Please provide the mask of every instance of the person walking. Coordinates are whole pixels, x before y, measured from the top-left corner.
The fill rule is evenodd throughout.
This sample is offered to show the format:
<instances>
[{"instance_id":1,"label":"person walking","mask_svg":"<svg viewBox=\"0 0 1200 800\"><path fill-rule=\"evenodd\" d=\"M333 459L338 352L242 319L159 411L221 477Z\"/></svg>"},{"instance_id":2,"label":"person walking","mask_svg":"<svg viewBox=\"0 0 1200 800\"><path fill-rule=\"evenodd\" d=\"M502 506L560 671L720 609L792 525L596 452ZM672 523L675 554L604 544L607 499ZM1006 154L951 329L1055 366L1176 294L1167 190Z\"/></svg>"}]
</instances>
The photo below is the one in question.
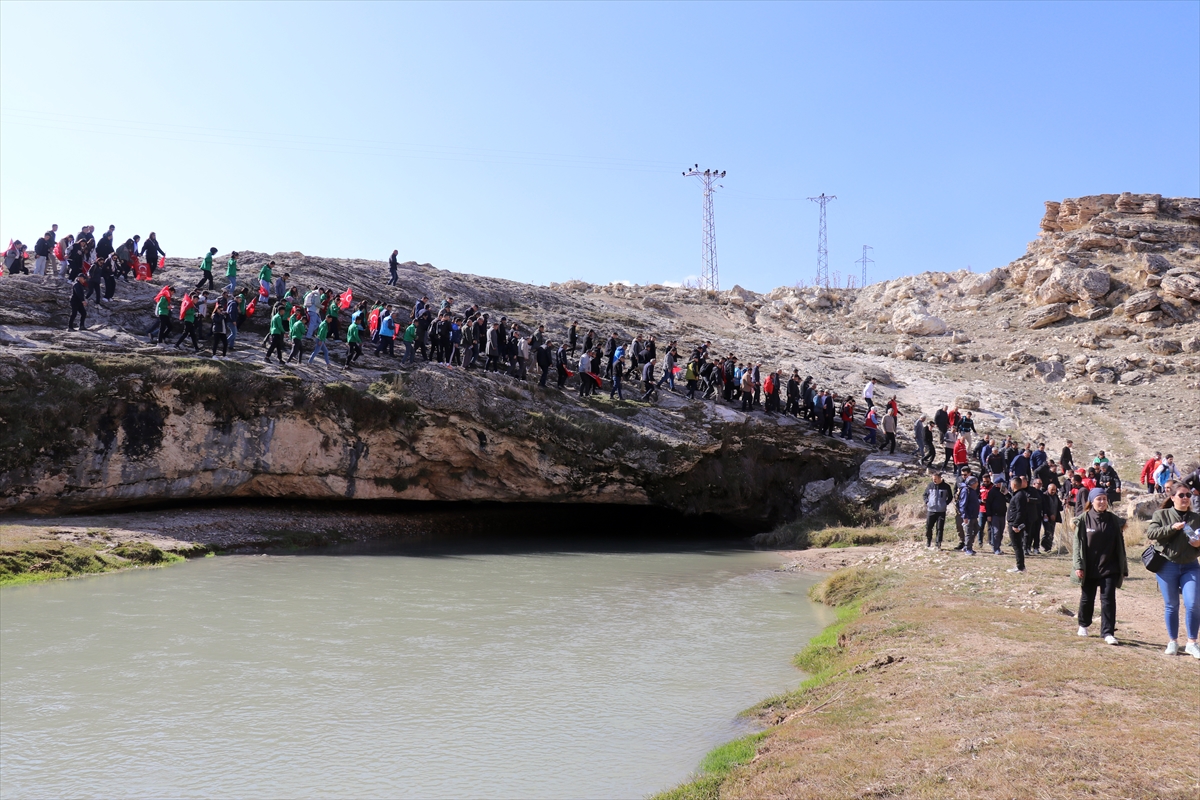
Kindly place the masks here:
<instances>
[{"instance_id":1,"label":"person walking","mask_svg":"<svg viewBox=\"0 0 1200 800\"><path fill-rule=\"evenodd\" d=\"M70 305L71 313L68 325L68 331L75 331L75 318L79 315L79 331L86 330L87 305L86 300L88 290L85 276L81 274L76 279L71 288Z\"/></svg>"},{"instance_id":2,"label":"person walking","mask_svg":"<svg viewBox=\"0 0 1200 800\"><path fill-rule=\"evenodd\" d=\"M197 291L207 283L209 288L215 288L212 276L213 262L213 258L217 251L217 247L211 247L200 263L201 276L193 291Z\"/></svg>"},{"instance_id":3,"label":"person walking","mask_svg":"<svg viewBox=\"0 0 1200 800\"><path fill-rule=\"evenodd\" d=\"M935 472L932 481L927 487L924 494L924 501L926 508L926 540L927 548L934 547L934 535L936 527L936 547L940 550L942 545L947 508L952 500L952 489L944 480L941 472Z\"/></svg>"},{"instance_id":4,"label":"person walking","mask_svg":"<svg viewBox=\"0 0 1200 800\"><path fill-rule=\"evenodd\" d=\"M898 422L895 410L889 409L882 419L882 427L885 437L883 444L880 446L880 450L889 449L889 454L894 454L896 447L896 435L898 426Z\"/></svg>"},{"instance_id":5,"label":"person walking","mask_svg":"<svg viewBox=\"0 0 1200 800\"><path fill-rule=\"evenodd\" d=\"M146 241L142 245L140 252L146 263L148 279L153 279L154 270L159 268L161 258L167 255L156 238L156 232L150 232Z\"/></svg>"},{"instance_id":6,"label":"person walking","mask_svg":"<svg viewBox=\"0 0 1200 800\"><path fill-rule=\"evenodd\" d=\"M1079 623L1078 635L1086 637L1093 618L1097 589L1101 598L1101 634L1107 644L1115 645L1119 643L1115 636L1116 622L1116 590L1129 575L1123 533L1123 521L1109 510L1108 497L1101 489L1092 489L1085 512L1076 522L1073 564L1075 578L1082 586L1077 618Z\"/></svg>"},{"instance_id":7,"label":"person walking","mask_svg":"<svg viewBox=\"0 0 1200 800\"><path fill-rule=\"evenodd\" d=\"M224 290L232 293L236 291L237 276L238 270L237 260L239 255L235 250L227 261L225 276L228 282Z\"/></svg>"},{"instance_id":8,"label":"person walking","mask_svg":"<svg viewBox=\"0 0 1200 800\"><path fill-rule=\"evenodd\" d=\"M1187 486L1181 483L1175 484L1166 506L1155 512L1147 531L1147 536L1155 550L1165 558L1166 562L1155 575L1164 601L1164 617L1169 640L1165 653L1171 655L1178 653L1179 613L1179 597L1183 598L1187 639L1184 652L1200 660L1200 644L1196 641L1200 633L1200 512L1195 508L1196 502Z\"/></svg>"},{"instance_id":9,"label":"person walking","mask_svg":"<svg viewBox=\"0 0 1200 800\"><path fill-rule=\"evenodd\" d=\"M992 486L988 493L985 503L984 512L985 523L988 531L990 544L994 555L1000 555L1009 499L1004 481L1003 475L994 475Z\"/></svg>"},{"instance_id":10,"label":"person walking","mask_svg":"<svg viewBox=\"0 0 1200 800\"><path fill-rule=\"evenodd\" d=\"M964 554L971 556L976 554L973 548L976 537L980 534L978 521L980 502L979 480L974 476L970 476L965 486L960 490L958 500L958 514L966 530L965 546L963 550Z\"/></svg>"},{"instance_id":11,"label":"person walking","mask_svg":"<svg viewBox=\"0 0 1200 800\"><path fill-rule=\"evenodd\" d=\"M1045 553L1050 553L1054 545L1054 537L1056 526L1062 522L1063 503L1056 483L1051 483L1046 486L1041 498L1043 520L1042 525L1041 551Z\"/></svg>"},{"instance_id":12,"label":"person walking","mask_svg":"<svg viewBox=\"0 0 1200 800\"><path fill-rule=\"evenodd\" d=\"M1010 541L1015 553L1016 566L1007 571L1017 573L1024 573L1027 531L1034 526L1030 515L1040 514L1040 510L1028 492L1028 478L1014 475L1011 481L1013 492L1007 510L1007 520L1010 532Z\"/></svg>"},{"instance_id":13,"label":"person walking","mask_svg":"<svg viewBox=\"0 0 1200 800\"><path fill-rule=\"evenodd\" d=\"M218 358L217 353L218 346L222 351L220 358L227 358L228 352L228 315L222 303L218 302L213 308L211 333L212 337L212 358Z\"/></svg>"},{"instance_id":14,"label":"person walking","mask_svg":"<svg viewBox=\"0 0 1200 800\"><path fill-rule=\"evenodd\" d=\"M288 357L285 363L291 363L294 358L297 364L301 366L303 358L303 344L306 337L306 324L303 316L297 314L292 320L289 328L289 332L292 342L292 347Z\"/></svg>"},{"instance_id":15,"label":"person walking","mask_svg":"<svg viewBox=\"0 0 1200 800\"><path fill-rule=\"evenodd\" d=\"M310 355L308 363L311 365L316 356L319 354L323 355L327 367L330 366L330 359L327 344L327 339L329 334L330 320L327 318L318 325L314 335L314 349Z\"/></svg>"},{"instance_id":16,"label":"person walking","mask_svg":"<svg viewBox=\"0 0 1200 800\"><path fill-rule=\"evenodd\" d=\"M282 306L278 303L273 311L270 321L268 347L264 360L269 363L272 352L276 354L278 362L282 365L284 363L282 354L285 325L282 313Z\"/></svg>"},{"instance_id":17,"label":"person walking","mask_svg":"<svg viewBox=\"0 0 1200 800\"><path fill-rule=\"evenodd\" d=\"M359 359L363 353L361 346L361 328L352 320L347 326L347 333L346 337L347 345L347 350L346 361L343 369L348 370L352 367L353 363Z\"/></svg>"},{"instance_id":18,"label":"person walking","mask_svg":"<svg viewBox=\"0 0 1200 800\"><path fill-rule=\"evenodd\" d=\"M868 410L872 410L874 405L873 400L875 389L875 381L871 378L864 388L863 397Z\"/></svg>"},{"instance_id":19,"label":"person walking","mask_svg":"<svg viewBox=\"0 0 1200 800\"><path fill-rule=\"evenodd\" d=\"M386 284L389 286L394 286L398 285L398 249L394 249L388 260L390 277Z\"/></svg>"}]
</instances>

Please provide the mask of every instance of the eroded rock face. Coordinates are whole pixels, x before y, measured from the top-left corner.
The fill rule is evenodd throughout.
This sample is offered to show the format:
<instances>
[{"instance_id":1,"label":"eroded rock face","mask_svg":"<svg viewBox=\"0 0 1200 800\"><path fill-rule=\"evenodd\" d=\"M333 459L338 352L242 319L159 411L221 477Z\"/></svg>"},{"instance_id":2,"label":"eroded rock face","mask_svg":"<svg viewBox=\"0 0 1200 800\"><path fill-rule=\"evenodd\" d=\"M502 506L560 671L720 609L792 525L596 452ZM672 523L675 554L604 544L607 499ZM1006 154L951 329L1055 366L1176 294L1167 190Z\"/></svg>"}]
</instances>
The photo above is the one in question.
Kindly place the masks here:
<instances>
[{"instance_id":1,"label":"eroded rock face","mask_svg":"<svg viewBox=\"0 0 1200 800\"><path fill-rule=\"evenodd\" d=\"M691 514L713 513L753 525L789 519L799 512L807 483L852 476L865 451L810 432L808 425L715 414L697 404L687 410L626 407L621 417L555 392L515 385L507 379L429 368L372 384L369 390L345 384L307 384L287 374L268 374L238 365L179 361L165 366L143 359L61 355L49 360L6 358L1 366L12 390L3 394L3 416L9 428L0 453L0 506L12 510L58 512L228 497L344 499L466 500L651 504ZM45 414L16 421L12 410L33 402L40 392L57 396ZM97 375L91 386L74 379Z\"/></svg>"}]
</instances>

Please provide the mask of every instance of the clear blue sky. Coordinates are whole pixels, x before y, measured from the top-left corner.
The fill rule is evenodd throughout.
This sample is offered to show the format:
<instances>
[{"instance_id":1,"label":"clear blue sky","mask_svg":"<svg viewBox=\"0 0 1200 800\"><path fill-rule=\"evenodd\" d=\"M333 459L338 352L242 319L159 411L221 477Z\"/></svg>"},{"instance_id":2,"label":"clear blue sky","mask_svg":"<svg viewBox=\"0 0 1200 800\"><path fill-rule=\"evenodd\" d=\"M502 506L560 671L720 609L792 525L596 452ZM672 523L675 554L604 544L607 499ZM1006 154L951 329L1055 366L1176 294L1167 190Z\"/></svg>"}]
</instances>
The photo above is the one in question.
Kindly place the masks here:
<instances>
[{"instance_id":1,"label":"clear blue sky","mask_svg":"<svg viewBox=\"0 0 1200 800\"><path fill-rule=\"evenodd\" d=\"M389 253L448 269L543 283L563 279L677 281L700 272L700 187L679 173L695 162L729 171L715 205L721 284L762 290L813 278L818 208L802 198L824 192L839 196L829 207L830 268L850 273L864 243L874 246L875 280L928 270L989 269L1018 257L1036 233L1044 199L1124 191L1200 196L1200 3L862 3L482 4L24 3L0 2L0 238L33 241L54 221L65 230L116 223L120 236L156 230L170 255L199 256L208 246L384 259Z\"/></svg>"}]
</instances>

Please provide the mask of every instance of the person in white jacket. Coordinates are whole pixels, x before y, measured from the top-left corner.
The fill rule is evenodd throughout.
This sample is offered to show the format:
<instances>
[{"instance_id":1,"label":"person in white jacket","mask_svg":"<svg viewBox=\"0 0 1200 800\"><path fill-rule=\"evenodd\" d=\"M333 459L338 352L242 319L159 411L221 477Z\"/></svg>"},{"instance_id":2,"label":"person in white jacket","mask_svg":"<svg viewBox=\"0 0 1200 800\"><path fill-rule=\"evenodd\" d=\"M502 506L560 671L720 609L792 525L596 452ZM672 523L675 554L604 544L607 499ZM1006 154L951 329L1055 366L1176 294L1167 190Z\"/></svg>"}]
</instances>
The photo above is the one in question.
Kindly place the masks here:
<instances>
[{"instance_id":1,"label":"person in white jacket","mask_svg":"<svg viewBox=\"0 0 1200 800\"><path fill-rule=\"evenodd\" d=\"M875 389L875 383L873 379L866 384L863 393L863 397L869 410L873 408L873 397Z\"/></svg>"}]
</instances>

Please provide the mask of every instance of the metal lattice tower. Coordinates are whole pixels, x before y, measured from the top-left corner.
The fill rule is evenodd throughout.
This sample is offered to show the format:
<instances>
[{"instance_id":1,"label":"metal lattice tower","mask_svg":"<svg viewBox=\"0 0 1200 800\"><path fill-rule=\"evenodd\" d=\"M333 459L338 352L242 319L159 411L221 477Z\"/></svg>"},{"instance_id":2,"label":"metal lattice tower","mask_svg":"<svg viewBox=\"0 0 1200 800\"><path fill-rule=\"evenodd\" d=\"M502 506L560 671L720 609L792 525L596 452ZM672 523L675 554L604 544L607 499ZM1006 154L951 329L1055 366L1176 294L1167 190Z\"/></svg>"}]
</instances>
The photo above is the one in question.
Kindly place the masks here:
<instances>
[{"instance_id":1,"label":"metal lattice tower","mask_svg":"<svg viewBox=\"0 0 1200 800\"><path fill-rule=\"evenodd\" d=\"M873 247L867 245L863 245L863 251L862 258L854 262L861 265L861 286L864 287L867 285L865 277L867 266L869 264L875 264L874 260L868 257L867 251L873 249Z\"/></svg>"},{"instance_id":2,"label":"metal lattice tower","mask_svg":"<svg viewBox=\"0 0 1200 800\"><path fill-rule=\"evenodd\" d=\"M829 201L837 199L836 196L822 194L820 196L807 198L811 201L818 203L820 207L819 229L818 236L818 261L815 285L828 288L830 284L829 280L826 223L826 206Z\"/></svg>"},{"instance_id":3,"label":"metal lattice tower","mask_svg":"<svg viewBox=\"0 0 1200 800\"><path fill-rule=\"evenodd\" d=\"M702 270L701 289L719 291L718 269L715 239L715 223L713 201L714 190L724 187L718 183L714 187L714 182L725 177L726 172L711 169L699 170L698 164L682 173L685 177L696 177L703 188Z\"/></svg>"}]
</instances>

